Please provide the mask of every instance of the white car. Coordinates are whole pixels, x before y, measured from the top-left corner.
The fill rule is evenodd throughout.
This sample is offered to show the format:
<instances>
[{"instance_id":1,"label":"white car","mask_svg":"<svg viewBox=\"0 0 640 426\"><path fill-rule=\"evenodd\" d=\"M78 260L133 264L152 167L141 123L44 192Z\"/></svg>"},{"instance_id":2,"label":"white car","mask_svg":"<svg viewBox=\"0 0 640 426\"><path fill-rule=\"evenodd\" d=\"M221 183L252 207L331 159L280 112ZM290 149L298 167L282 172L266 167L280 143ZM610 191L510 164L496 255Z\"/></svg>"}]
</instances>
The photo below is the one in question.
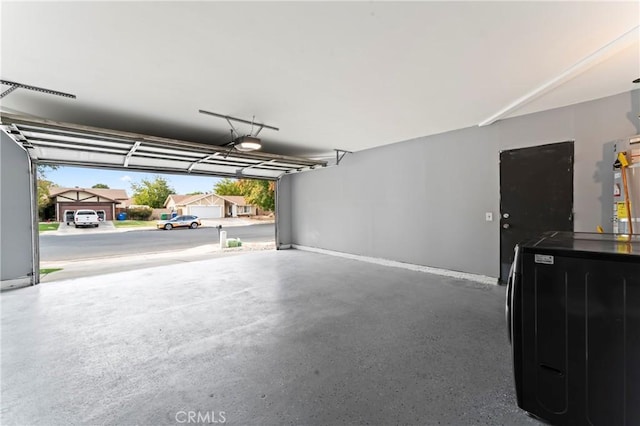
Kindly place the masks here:
<instances>
[{"instance_id":1,"label":"white car","mask_svg":"<svg viewBox=\"0 0 640 426\"><path fill-rule=\"evenodd\" d=\"M76 228L81 227L99 227L99 218L95 210L76 210L74 217L74 224Z\"/></svg>"},{"instance_id":2,"label":"white car","mask_svg":"<svg viewBox=\"0 0 640 426\"><path fill-rule=\"evenodd\" d=\"M201 226L201 221L197 216L189 215L180 215L172 218L168 220L163 220L157 221L157 229L171 230L172 228L187 227L191 229L195 229Z\"/></svg>"}]
</instances>

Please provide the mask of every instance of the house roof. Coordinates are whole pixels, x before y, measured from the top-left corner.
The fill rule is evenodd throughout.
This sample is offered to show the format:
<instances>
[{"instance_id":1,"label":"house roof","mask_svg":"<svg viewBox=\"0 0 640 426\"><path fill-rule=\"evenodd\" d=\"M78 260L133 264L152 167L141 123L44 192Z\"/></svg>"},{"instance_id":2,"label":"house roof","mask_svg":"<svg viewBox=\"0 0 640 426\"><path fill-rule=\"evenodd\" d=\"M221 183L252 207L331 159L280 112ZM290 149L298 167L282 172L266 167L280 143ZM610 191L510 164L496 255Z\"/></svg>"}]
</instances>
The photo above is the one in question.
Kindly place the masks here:
<instances>
[{"instance_id":1,"label":"house roof","mask_svg":"<svg viewBox=\"0 0 640 426\"><path fill-rule=\"evenodd\" d=\"M165 201L164 205L165 207L171 198L176 205L186 205L199 200L206 197L210 195L216 195L212 193L206 193L204 194L185 195L181 194L170 194Z\"/></svg>"},{"instance_id":2,"label":"house roof","mask_svg":"<svg viewBox=\"0 0 640 426\"><path fill-rule=\"evenodd\" d=\"M248 205L244 196L226 196L228 195L223 196L217 195L221 198L232 203L237 205L242 206Z\"/></svg>"},{"instance_id":3,"label":"house roof","mask_svg":"<svg viewBox=\"0 0 640 426\"><path fill-rule=\"evenodd\" d=\"M129 198L125 200L121 200L119 204L119 207L124 208L126 208L132 205L133 203L132 199L130 198Z\"/></svg>"},{"instance_id":4,"label":"house roof","mask_svg":"<svg viewBox=\"0 0 640 426\"><path fill-rule=\"evenodd\" d=\"M125 189L113 189L91 188L82 188L76 187L72 188L58 187L52 187L49 191L49 197L54 197L61 194L68 192L75 192L80 191L89 193L97 196L115 201L121 202L129 199Z\"/></svg>"},{"instance_id":5,"label":"house roof","mask_svg":"<svg viewBox=\"0 0 640 426\"><path fill-rule=\"evenodd\" d=\"M213 193L207 193L205 194L185 195L173 194L169 195L166 200L164 204L166 206L170 198L172 198L176 205L187 205L212 195L222 199L236 205L243 206L248 205L244 196L223 196Z\"/></svg>"},{"instance_id":6,"label":"house roof","mask_svg":"<svg viewBox=\"0 0 640 426\"><path fill-rule=\"evenodd\" d=\"M206 193L205 194L201 194L187 195L185 199L184 198L180 204L186 205L202 199L207 197L208 196L212 195L216 195L212 193Z\"/></svg>"},{"instance_id":7,"label":"house roof","mask_svg":"<svg viewBox=\"0 0 640 426\"><path fill-rule=\"evenodd\" d=\"M165 201L164 205L166 206L170 199L172 199L173 200L175 204L183 204L182 202L187 199L191 197L191 195L190 195L170 194Z\"/></svg>"}]
</instances>

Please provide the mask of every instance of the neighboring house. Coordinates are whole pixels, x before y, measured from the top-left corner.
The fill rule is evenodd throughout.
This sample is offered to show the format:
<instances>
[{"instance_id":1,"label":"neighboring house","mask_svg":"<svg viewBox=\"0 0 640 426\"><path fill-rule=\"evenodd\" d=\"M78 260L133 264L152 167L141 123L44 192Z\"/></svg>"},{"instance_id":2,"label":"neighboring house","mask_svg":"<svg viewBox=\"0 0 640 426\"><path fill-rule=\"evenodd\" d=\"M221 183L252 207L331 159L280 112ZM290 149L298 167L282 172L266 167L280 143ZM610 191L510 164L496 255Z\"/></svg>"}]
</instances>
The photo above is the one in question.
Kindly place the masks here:
<instances>
[{"instance_id":1,"label":"neighboring house","mask_svg":"<svg viewBox=\"0 0 640 426\"><path fill-rule=\"evenodd\" d=\"M244 197L240 196L220 196L214 193L207 193L209 194L185 195L172 194L168 196L164 204L165 207L180 214L194 215L203 218L218 218L227 217L250 216L256 215L256 207L247 203Z\"/></svg>"},{"instance_id":2,"label":"neighboring house","mask_svg":"<svg viewBox=\"0 0 640 426\"><path fill-rule=\"evenodd\" d=\"M257 210L256 206L248 204L243 196L219 196L224 199L226 203L225 210L227 216L235 217L238 216L254 216L257 214Z\"/></svg>"},{"instance_id":3,"label":"neighboring house","mask_svg":"<svg viewBox=\"0 0 640 426\"><path fill-rule=\"evenodd\" d=\"M90 209L98 211L104 211L105 215L105 220L115 220L116 208L121 208L123 203L127 203L129 198L125 190L119 189L77 188L79 187L72 188L52 187L49 192L49 197L55 202L55 209L56 221L63 221L64 210Z\"/></svg>"},{"instance_id":4,"label":"neighboring house","mask_svg":"<svg viewBox=\"0 0 640 426\"><path fill-rule=\"evenodd\" d=\"M186 195L170 194L167 198L164 203L164 207L173 211L176 211L180 213L179 209L184 206L183 201L190 198L195 197L192 195Z\"/></svg>"},{"instance_id":5,"label":"neighboring house","mask_svg":"<svg viewBox=\"0 0 640 426\"><path fill-rule=\"evenodd\" d=\"M119 206L118 204L116 207L116 209L126 209L132 206L133 205L133 201L131 198L127 198L127 199L120 200Z\"/></svg>"}]
</instances>

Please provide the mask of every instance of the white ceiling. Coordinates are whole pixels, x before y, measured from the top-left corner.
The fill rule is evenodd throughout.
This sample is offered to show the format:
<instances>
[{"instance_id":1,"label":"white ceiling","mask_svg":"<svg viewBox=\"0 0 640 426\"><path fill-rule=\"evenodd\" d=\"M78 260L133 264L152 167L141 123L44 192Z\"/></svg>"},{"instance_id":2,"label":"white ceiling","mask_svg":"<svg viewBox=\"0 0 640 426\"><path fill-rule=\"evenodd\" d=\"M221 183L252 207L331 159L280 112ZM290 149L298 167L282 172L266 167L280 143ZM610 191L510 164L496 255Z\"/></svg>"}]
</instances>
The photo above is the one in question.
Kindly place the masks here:
<instances>
[{"instance_id":1,"label":"white ceiling","mask_svg":"<svg viewBox=\"0 0 640 426\"><path fill-rule=\"evenodd\" d=\"M19 89L2 99L4 112L34 115L42 118L205 143L222 144L228 140L229 125L223 120L197 113L201 109L256 120L282 129L278 132L262 130L263 150L277 154L318 156L337 148L355 151L478 124L519 98L549 82L585 58L640 24L639 2L319 2L44 2L1 2L2 61L0 70L1 78L78 95L74 100ZM544 110L628 91L640 86L631 82L640 76L640 45L637 31L594 63L569 76L561 85L511 112L510 116Z\"/></svg>"}]
</instances>

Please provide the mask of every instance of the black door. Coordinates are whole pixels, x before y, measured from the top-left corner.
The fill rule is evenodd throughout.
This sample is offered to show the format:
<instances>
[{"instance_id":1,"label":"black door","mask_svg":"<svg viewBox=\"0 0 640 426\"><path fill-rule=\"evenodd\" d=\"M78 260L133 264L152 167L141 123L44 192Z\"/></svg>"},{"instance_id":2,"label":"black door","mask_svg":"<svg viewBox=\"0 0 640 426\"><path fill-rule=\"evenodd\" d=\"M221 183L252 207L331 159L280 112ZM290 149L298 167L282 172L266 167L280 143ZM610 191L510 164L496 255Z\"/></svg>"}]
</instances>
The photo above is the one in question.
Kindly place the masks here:
<instances>
[{"instance_id":1,"label":"black door","mask_svg":"<svg viewBox=\"0 0 640 426\"><path fill-rule=\"evenodd\" d=\"M500 152L500 282L506 282L514 254L514 248L517 243L535 237L543 231L573 231L573 164L574 142L564 142L552 144L504 151Z\"/></svg>"}]
</instances>

